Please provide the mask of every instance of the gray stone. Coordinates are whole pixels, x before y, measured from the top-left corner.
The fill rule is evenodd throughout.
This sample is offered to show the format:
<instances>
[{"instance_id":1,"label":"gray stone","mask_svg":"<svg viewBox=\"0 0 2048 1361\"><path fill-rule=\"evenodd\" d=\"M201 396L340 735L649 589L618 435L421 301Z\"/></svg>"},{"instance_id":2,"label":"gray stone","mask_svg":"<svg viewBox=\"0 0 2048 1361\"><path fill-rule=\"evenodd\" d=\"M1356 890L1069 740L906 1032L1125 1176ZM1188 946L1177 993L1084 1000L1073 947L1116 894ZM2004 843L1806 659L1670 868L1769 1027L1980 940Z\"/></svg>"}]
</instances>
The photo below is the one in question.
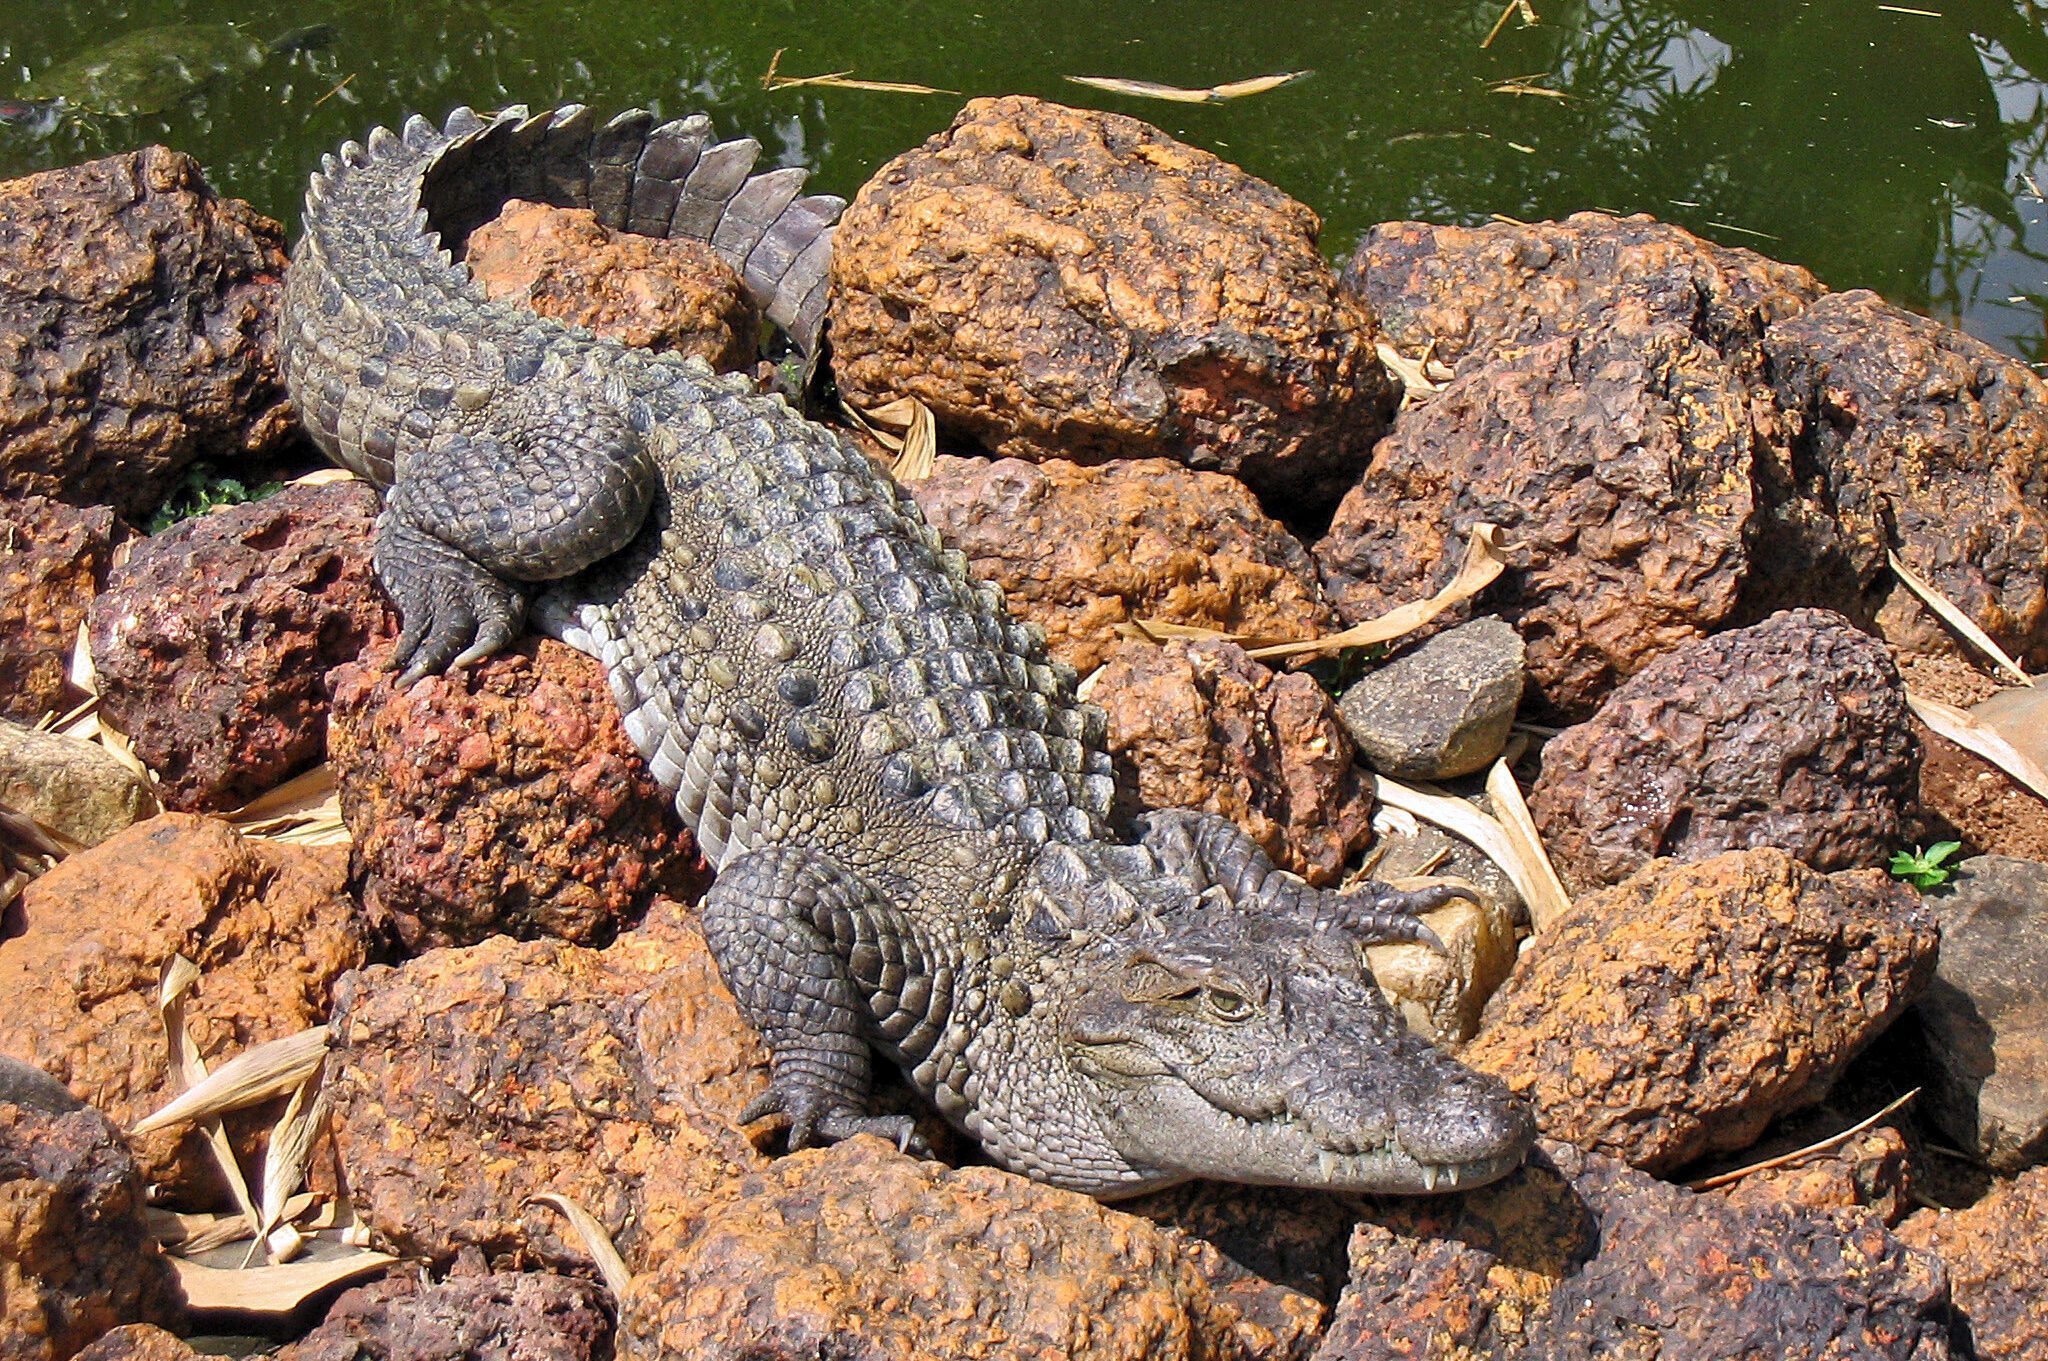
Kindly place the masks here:
<instances>
[{"instance_id":1,"label":"gray stone","mask_svg":"<svg viewBox=\"0 0 2048 1361\"><path fill-rule=\"evenodd\" d=\"M1516 629L1496 617L1476 619L1433 638L1353 685L1340 700L1339 713L1367 765L1385 774L1407 778L1444 779L1479 771L1496 758L1505 744L1523 690L1525 649Z\"/></svg>"},{"instance_id":2,"label":"gray stone","mask_svg":"<svg viewBox=\"0 0 2048 1361\"><path fill-rule=\"evenodd\" d=\"M1476 891L1476 901L1459 900L1426 915L1425 919L1445 945L1444 951L1418 943L1374 946L1366 952L1375 980L1414 1031L1440 1045L1455 1047L1475 1035L1486 1000L1504 983L1516 960L1516 924L1527 916L1520 897L1506 873L1469 843L1384 806L1373 820L1378 836L1366 866L1374 879L1400 884L1419 876L1462 880Z\"/></svg>"},{"instance_id":3,"label":"gray stone","mask_svg":"<svg viewBox=\"0 0 2048 1361\"><path fill-rule=\"evenodd\" d=\"M49 830L89 847L160 811L155 796L145 779L97 744L0 720L0 805L29 816Z\"/></svg>"},{"instance_id":4,"label":"gray stone","mask_svg":"<svg viewBox=\"0 0 2048 1361\"><path fill-rule=\"evenodd\" d=\"M1927 1114L1953 1138L2001 1172L2014 1173L2048 1156L2048 994L2041 982L2048 974L2048 864L2013 857L1981 856L1962 862L1948 889L1927 898L1939 915L1942 938L1935 983L1917 1005L1931 1061Z\"/></svg>"}]
</instances>

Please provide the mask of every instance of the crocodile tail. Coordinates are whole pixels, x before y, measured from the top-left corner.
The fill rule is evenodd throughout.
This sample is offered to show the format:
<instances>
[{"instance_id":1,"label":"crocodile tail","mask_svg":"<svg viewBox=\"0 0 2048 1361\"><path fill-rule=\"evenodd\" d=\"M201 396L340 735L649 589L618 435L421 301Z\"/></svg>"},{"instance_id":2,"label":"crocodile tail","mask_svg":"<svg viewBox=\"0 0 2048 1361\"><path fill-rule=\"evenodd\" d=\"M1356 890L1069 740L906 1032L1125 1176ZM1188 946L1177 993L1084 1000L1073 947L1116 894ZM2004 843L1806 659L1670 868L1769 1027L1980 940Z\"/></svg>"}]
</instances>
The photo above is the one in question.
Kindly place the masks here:
<instances>
[{"instance_id":1,"label":"crocodile tail","mask_svg":"<svg viewBox=\"0 0 2048 1361\"><path fill-rule=\"evenodd\" d=\"M845 201L837 196L802 194L807 172L795 167L752 173L762 148L753 138L717 142L709 118L701 114L657 124L647 111L629 111L602 122L585 106L573 105L535 115L515 106L486 121L461 108L445 124L446 142L428 169L421 190L422 203L447 242L460 241L513 197L590 210L605 226L644 235L707 242L739 273L754 303L808 356L815 356L823 327L832 234Z\"/></svg>"}]
</instances>

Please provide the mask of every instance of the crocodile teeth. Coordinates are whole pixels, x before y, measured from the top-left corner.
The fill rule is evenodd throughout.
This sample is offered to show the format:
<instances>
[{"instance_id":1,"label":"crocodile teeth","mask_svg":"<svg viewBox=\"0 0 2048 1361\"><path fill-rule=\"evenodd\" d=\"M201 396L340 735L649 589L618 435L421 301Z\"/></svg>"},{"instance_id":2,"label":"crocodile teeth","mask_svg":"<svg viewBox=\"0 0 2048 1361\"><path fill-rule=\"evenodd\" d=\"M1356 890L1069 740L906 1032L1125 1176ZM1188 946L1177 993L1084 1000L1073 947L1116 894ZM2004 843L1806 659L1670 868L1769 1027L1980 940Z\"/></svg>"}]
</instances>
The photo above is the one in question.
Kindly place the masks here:
<instances>
[{"instance_id":1,"label":"crocodile teeth","mask_svg":"<svg viewBox=\"0 0 2048 1361\"><path fill-rule=\"evenodd\" d=\"M1420 1170L1425 1191L1433 1192L1436 1188L1440 1169L1434 1164L1424 1164Z\"/></svg>"}]
</instances>

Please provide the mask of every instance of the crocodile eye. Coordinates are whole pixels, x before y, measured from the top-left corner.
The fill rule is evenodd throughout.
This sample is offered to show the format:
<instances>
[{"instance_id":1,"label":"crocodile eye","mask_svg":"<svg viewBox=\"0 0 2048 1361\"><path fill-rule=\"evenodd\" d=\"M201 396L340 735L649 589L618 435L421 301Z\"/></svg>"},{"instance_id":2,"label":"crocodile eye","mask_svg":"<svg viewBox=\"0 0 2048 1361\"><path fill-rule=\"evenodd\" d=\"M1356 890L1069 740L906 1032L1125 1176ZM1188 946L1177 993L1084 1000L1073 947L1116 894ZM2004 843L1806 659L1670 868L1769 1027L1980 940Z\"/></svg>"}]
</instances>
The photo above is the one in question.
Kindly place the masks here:
<instances>
[{"instance_id":1,"label":"crocodile eye","mask_svg":"<svg viewBox=\"0 0 2048 1361\"><path fill-rule=\"evenodd\" d=\"M1204 991L1203 1001L1208 1011L1218 1020L1232 1023L1245 1021L1253 1015L1255 1009L1251 1001L1240 994L1223 989L1211 988Z\"/></svg>"}]
</instances>

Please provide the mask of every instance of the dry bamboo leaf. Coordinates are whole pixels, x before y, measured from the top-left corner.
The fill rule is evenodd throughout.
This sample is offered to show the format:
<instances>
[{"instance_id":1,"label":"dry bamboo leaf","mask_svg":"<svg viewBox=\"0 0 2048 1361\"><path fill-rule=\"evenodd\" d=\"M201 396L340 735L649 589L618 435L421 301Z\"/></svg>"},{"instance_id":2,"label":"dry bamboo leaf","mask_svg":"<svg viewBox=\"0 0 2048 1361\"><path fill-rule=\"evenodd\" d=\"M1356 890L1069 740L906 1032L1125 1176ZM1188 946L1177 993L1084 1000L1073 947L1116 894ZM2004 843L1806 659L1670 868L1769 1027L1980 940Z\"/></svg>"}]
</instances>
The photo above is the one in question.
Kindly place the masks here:
<instances>
[{"instance_id":1,"label":"dry bamboo leaf","mask_svg":"<svg viewBox=\"0 0 2048 1361\"><path fill-rule=\"evenodd\" d=\"M325 1122L329 1095L322 1081L322 1069L317 1068L307 1080L294 1089L285 1110L270 1133L265 1158L261 1203L261 1231L273 1261L289 1261L298 1254L304 1242L294 1229L280 1238L280 1231L290 1229L289 1205L303 1183L312 1148Z\"/></svg>"},{"instance_id":2,"label":"dry bamboo leaf","mask_svg":"<svg viewBox=\"0 0 2048 1361\"><path fill-rule=\"evenodd\" d=\"M549 1206L562 1214L576 1231L615 1301L622 1300L631 1282L631 1274L601 1223L577 1202L567 1196L554 1193L544 1193L531 1197L532 1202Z\"/></svg>"},{"instance_id":3,"label":"dry bamboo leaf","mask_svg":"<svg viewBox=\"0 0 2048 1361\"><path fill-rule=\"evenodd\" d=\"M227 820L238 823L252 823L317 809L336 797L337 787L331 767L323 763L290 778L225 815Z\"/></svg>"},{"instance_id":4,"label":"dry bamboo leaf","mask_svg":"<svg viewBox=\"0 0 2048 1361\"><path fill-rule=\"evenodd\" d=\"M1522 855L1504 824L1465 800L1413 787L1376 774L1373 778L1377 797L1382 804L1408 813L1445 829L1474 845L1506 873L1531 911L1542 896L1541 872Z\"/></svg>"},{"instance_id":5,"label":"dry bamboo leaf","mask_svg":"<svg viewBox=\"0 0 2048 1361\"><path fill-rule=\"evenodd\" d=\"M168 1050L167 1074L174 1090L182 1094L173 1100L172 1105L205 1084L209 1071L184 1019L185 1003L201 974L197 964L178 953L165 962L160 973L158 1008ZM251 1224L257 1221L258 1211L230 1142L218 1118L208 1118L201 1125L210 1154L220 1168L239 1209Z\"/></svg>"},{"instance_id":6,"label":"dry bamboo leaf","mask_svg":"<svg viewBox=\"0 0 2048 1361\"><path fill-rule=\"evenodd\" d=\"M1488 87L1490 92L1509 95L1543 97L1562 101L1574 98L1569 92L1531 83L1529 78L1500 81Z\"/></svg>"},{"instance_id":7,"label":"dry bamboo leaf","mask_svg":"<svg viewBox=\"0 0 2048 1361\"><path fill-rule=\"evenodd\" d=\"M243 1214L184 1213L152 1208L145 1212L150 1229L160 1244L183 1255L193 1256L254 1237L254 1227ZM284 1219L295 1221L316 1207L318 1200L312 1193L301 1192L284 1203Z\"/></svg>"},{"instance_id":8,"label":"dry bamboo leaf","mask_svg":"<svg viewBox=\"0 0 2048 1361\"><path fill-rule=\"evenodd\" d=\"M936 423L929 408L913 399L905 399L913 402L914 414L905 436L899 456L891 469L892 475L900 482L920 481L932 473L936 456Z\"/></svg>"},{"instance_id":9,"label":"dry bamboo leaf","mask_svg":"<svg viewBox=\"0 0 2048 1361\"><path fill-rule=\"evenodd\" d=\"M1963 610L1939 591L1934 585L1909 566L1894 552L1888 551L1888 562L1894 573L1907 588L1951 628L2023 684L2033 686L2034 679Z\"/></svg>"},{"instance_id":10,"label":"dry bamboo leaf","mask_svg":"<svg viewBox=\"0 0 2048 1361\"><path fill-rule=\"evenodd\" d=\"M775 51L768 69L760 81L764 91L808 87L834 88L877 92L931 95L935 94L958 95L960 91L936 88L912 83L850 79L852 68L821 75L797 77L779 75L779 61L787 48Z\"/></svg>"},{"instance_id":11,"label":"dry bamboo leaf","mask_svg":"<svg viewBox=\"0 0 2048 1361\"><path fill-rule=\"evenodd\" d=\"M97 697L99 693L96 681L96 674L91 657L87 623L80 621L67 669L67 677L71 683L91 696Z\"/></svg>"},{"instance_id":12,"label":"dry bamboo leaf","mask_svg":"<svg viewBox=\"0 0 2048 1361\"><path fill-rule=\"evenodd\" d=\"M85 849L84 844L41 822L32 815L20 811L0 802L0 838L11 844L10 848L34 857L55 862Z\"/></svg>"},{"instance_id":13,"label":"dry bamboo leaf","mask_svg":"<svg viewBox=\"0 0 2048 1361\"><path fill-rule=\"evenodd\" d=\"M2044 800L2048 800L2048 770L2016 748L2002 735L1963 710L1909 693L1907 699L1914 712L1930 730L1992 764Z\"/></svg>"},{"instance_id":14,"label":"dry bamboo leaf","mask_svg":"<svg viewBox=\"0 0 2048 1361\"><path fill-rule=\"evenodd\" d=\"M179 1123L214 1117L221 1113L253 1105L288 1092L306 1082L319 1069L330 1043L327 1027L319 1026L247 1049L133 1127L130 1134L138 1135Z\"/></svg>"},{"instance_id":15,"label":"dry bamboo leaf","mask_svg":"<svg viewBox=\"0 0 2048 1361\"><path fill-rule=\"evenodd\" d=\"M1391 641L1419 628L1449 608L1473 596L1497 578L1506 566L1499 527L1486 523L1474 524L1466 549L1466 556L1456 576L1429 599L1400 606L1377 618L1323 638L1304 642L1274 644L1248 649L1249 654L1260 659L1330 651Z\"/></svg>"},{"instance_id":16,"label":"dry bamboo leaf","mask_svg":"<svg viewBox=\"0 0 2048 1361\"><path fill-rule=\"evenodd\" d=\"M307 1300L332 1286L381 1272L399 1258L380 1252L352 1249L343 1254L313 1260L239 1270L206 1266L175 1256L171 1258L191 1309L202 1311L222 1310L284 1316L295 1311Z\"/></svg>"},{"instance_id":17,"label":"dry bamboo leaf","mask_svg":"<svg viewBox=\"0 0 2048 1361\"><path fill-rule=\"evenodd\" d=\"M1306 69L1237 80L1199 89L1184 88L1146 80L1088 76L1064 76L1067 81L1111 93L1178 103L1211 104L1269 91L1311 74Z\"/></svg>"},{"instance_id":18,"label":"dry bamboo leaf","mask_svg":"<svg viewBox=\"0 0 2048 1361\"><path fill-rule=\"evenodd\" d=\"M1502 826L1527 872L1536 896L1522 892L1533 930L1540 932L1571 909L1571 900L1546 851L1506 756L1496 761L1487 774L1485 787L1495 820Z\"/></svg>"},{"instance_id":19,"label":"dry bamboo leaf","mask_svg":"<svg viewBox=\"0 0 2048 1361\"><path fill-rule=\"evenodd\" d=\"M292 480L286 485L295 486L316 486L345 481L357 480L356 475L348 469L336 465L317 469Z\"/></svg>"}]
</instances>

